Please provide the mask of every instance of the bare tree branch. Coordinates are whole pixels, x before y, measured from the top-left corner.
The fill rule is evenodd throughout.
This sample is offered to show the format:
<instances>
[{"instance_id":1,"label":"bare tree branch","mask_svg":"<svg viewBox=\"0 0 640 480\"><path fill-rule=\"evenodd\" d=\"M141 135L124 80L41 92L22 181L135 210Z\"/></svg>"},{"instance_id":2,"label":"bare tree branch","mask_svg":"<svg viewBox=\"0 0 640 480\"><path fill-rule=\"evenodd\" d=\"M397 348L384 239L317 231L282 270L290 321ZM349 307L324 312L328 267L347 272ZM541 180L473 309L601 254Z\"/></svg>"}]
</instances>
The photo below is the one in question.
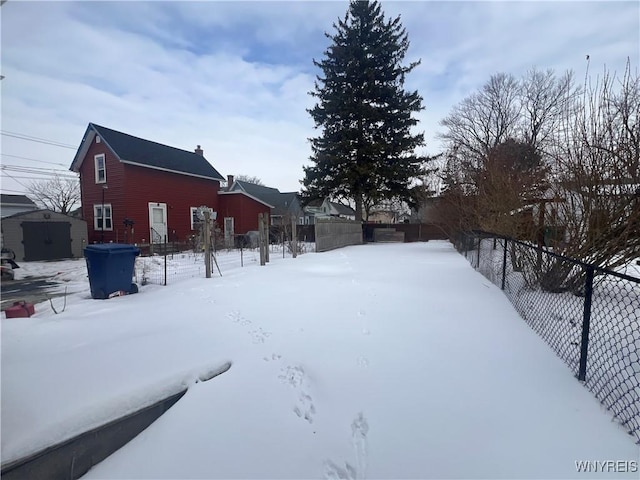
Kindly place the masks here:
<instances>
[{"instance_id":1,"label":"bare tree branch","mask_svg":"<svg viewBox=\"0 0 640 480\"><path fill-rule=\"evenodd\" d=\"M65 214L69 214L75 207L79 206L81 199L79 180L66 179L56 175L53 179L44 181L32 182L28 187L28 191L38 205L51 210Z\"/></svg>"}]
</instances>

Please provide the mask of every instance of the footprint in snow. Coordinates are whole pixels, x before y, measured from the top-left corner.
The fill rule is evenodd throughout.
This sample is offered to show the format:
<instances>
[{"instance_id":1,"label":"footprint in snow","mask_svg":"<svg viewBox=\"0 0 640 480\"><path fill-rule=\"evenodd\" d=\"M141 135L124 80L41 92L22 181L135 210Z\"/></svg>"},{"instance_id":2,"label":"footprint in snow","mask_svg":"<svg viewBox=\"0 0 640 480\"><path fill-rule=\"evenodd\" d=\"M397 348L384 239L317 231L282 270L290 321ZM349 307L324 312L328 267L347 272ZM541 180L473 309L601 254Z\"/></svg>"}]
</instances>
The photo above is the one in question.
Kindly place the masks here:
<instances>
[{"instance_id":1,"label":"footprint in snow","mask_svg":"<svg viewBox=\"0 0 640 480\"><path fill-rule=\"evenodd\" d=\"M270 358L268 357L263 357L264 361L266 361L266 362L278 360L282 358L281 355L278 355L274 353Z\"/></svg>"},{"instance_id":2,"label":"footprint in snow","mask_svg":"<svg viewBox=\"0 0 640 480\"><path fill-rule=\"evenodd\" d=\"M362 356L361 356L357 358L357 363L359 367L364 368L368 368L369 366L369 361L366 357Z\"/></svg>"},{"instance_id":3,"label":"footprint in snow","mask_svg":"<svg viewBox=\"0 0 640 480\"><path fill-rule=\"evenodd\" d=\"M311 396L309 392L308 380L303 368L299 366L289 366L282 370L279 377L282 382L289 385L298 391L298 396L296 404L292 411L300 418L302 418L311 424L313 420L316 410Z\"/></svg>"},{"instance_id":4,"label":"footprint in snow","mask_svg":"<svg viewBox=\"0 0 640 480\"><path fill-rule=\"evenodd\" d=\"M357 471L360 475L356 478L366 478L366 472L368 460L367 455L367 437L369 429L368 422L361 411L351 424L352 434L352 440L355 448L358 467Z\"/></svg>"},{"instance_id":5,"label":"footprint in snow","mask_svg":"<svg viewBox=\"0 0 640 480\"><path fill-rule=\"evenodd\" d=\"M256 329L258 330L254 330L249 332L250 334L253 338L253 344L264 343L266 339L267 338L272 334L270 332L266 332L261 328Z\"/></svg>"},{"instance_id":6,"label":"footprint in snow","mask_svg":"<svg viewBox=\"0 0 640 480\"><path fill-rule=\"evenodd\" d=\"M232 311L227 314L227 317L235 323L240 323L243 318L240 312L238 311Z\"/></svg>"},{"instance_id":7,"label":"footprint in snow","mask_svg":"<svg viewBox=\"0 0 640 480\"><path fill-rule=\"evenodd\" d=\"M357 477L357 473L355 469L347 462L345 462L345 468L342 468L333 462L329 460L324 460L324 473L323 478L326 480L355 480Z\"/></svg>"}]
</instances>

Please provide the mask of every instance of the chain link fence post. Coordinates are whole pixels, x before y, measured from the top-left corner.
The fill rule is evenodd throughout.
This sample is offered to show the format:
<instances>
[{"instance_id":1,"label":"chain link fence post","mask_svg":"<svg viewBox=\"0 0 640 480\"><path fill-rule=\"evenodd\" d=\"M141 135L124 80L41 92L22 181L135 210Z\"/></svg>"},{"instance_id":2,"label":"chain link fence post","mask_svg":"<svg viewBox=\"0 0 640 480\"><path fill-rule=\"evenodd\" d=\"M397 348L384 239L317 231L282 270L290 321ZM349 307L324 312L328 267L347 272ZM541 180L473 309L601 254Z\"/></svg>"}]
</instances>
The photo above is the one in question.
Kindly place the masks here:
<instances>
[{"instance_id":1,"label":"chain link fence post","mask_svg":"<svg viewBox=\"0 0 640 480\"><path fill-rule=\"evenodd\" d=\"M586 267L585 292L584 307L581 346L579 368L578 379L585 382L586 376L587 358L588 350L589 336L591 313L591 309L593 289L594 269L591 265Z\"/></svg>"},{"instance_id":2,"label":"chain link fence post","mask_svg":"<svg viewBox=\"0 0 640 480\"><path fill-rule=\"evenodd\" d=\"M505 289L506 275L507 256L508 250L508 240L509 239L505 238L503 239L504 243L503 258L502 268L502 272L501 289L503 290Z\"/></svg>"}]
</instances>

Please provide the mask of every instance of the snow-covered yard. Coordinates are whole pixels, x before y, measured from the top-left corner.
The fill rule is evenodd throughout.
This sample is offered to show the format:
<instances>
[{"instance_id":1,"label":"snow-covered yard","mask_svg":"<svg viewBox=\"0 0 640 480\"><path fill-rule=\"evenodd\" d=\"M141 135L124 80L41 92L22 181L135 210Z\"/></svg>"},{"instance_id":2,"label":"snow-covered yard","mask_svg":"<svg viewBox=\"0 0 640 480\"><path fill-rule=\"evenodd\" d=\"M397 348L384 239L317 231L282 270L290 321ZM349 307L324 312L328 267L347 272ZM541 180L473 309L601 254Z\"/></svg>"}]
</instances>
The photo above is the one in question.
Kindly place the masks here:
<instances>
[{"instance_id":1,"label":"snow-covered yard","mask_svg":"<svg viewBox=\"0 0 640 480\"><path fill-rule=\"evenodd\" d=\"M25 272L57 267L73 292L63 313L56 316L47 304L36 305L37 314L29 319L2 319L2 459L5 463L140 407L188 385L189 391L179 402L138 437L89 472L85 478L551 478L585 477L576 470L576 461L626 461L627 472L596 475L637 479L638 446L574 377L569 369L516 313L503 293L477 272L446 242L423 243L367 245L285 259L272 253L270 265L224 263L223 277L186 279L163 286L146 284L138 294L103 301L91 300L83 260L25 266ZM232 369L207 383L195 383L198 374L232 361Z\"/></svg>"}]
</instances>

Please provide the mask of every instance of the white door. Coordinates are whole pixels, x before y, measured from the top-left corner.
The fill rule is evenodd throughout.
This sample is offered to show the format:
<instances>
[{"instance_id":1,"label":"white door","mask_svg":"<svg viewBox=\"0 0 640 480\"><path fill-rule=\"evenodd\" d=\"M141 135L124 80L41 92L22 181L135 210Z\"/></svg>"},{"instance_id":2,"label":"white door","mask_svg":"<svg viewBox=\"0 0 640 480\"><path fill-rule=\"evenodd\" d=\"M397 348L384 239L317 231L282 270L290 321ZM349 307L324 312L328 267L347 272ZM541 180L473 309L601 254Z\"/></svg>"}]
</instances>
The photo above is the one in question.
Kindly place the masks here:
<instances>
[{"instance_id":1,"label":"white door","mask_svg":"<svg viewBox=\"0 0 640 480\"><path fill-rule=\"evenodd\" d=\"M163 243L166 241L167 231L167 207L165 203L149 203L150 236L150 243Z\"/></svg>"}]
</instances>

